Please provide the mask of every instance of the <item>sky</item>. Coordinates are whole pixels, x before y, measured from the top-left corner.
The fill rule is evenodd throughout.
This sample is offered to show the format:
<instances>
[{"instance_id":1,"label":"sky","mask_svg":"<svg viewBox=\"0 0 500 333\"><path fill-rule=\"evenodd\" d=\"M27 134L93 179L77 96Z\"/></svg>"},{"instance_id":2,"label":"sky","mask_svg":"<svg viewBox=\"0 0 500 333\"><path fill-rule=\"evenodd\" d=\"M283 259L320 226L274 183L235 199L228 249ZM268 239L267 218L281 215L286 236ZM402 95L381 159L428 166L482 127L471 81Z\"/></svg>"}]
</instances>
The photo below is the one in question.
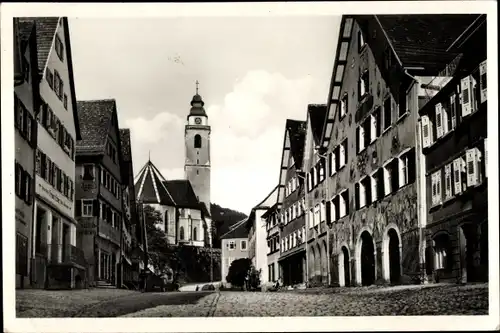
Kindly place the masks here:
<instances>
[{"instance_id":1,"label":"sky","mask_svg":"<svg viewBox=\"0 0 500 333\"><path fill-rule=\"evenodd\" d=\"M211 128L211 202L247 214L278 184L281 154L286 119L306 120L307 104L326 103L335 54L340 16L325 16L293 17L279 16L275 17L189 17L110 19L69 18L76 94L78 100L114 98L117 104L119 127L131 129L133 164L135 175L147 161L148 155L166 179L184 179L184 129L197 79Z\"/></svg>"}]
</instances>

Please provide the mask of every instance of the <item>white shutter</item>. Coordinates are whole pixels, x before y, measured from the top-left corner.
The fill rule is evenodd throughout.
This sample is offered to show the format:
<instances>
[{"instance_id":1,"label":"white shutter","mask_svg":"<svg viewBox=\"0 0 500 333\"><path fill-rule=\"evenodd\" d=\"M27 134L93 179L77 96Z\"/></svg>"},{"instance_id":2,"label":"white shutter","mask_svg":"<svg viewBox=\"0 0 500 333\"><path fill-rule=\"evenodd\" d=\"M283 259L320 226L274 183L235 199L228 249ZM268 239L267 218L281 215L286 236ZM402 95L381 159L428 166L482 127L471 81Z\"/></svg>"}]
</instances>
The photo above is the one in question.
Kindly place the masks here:
<instances>
[{"instance_id":1,"label":"white shutter","mask_svg":"<svg viewBox=\"0 0 500 333\"><path fill-rule=\"evenodd\" d=\"M359 142L358 152L361 152L364 148L364 130L363 126L359 126L358 129L358 144Z\"/></svg>"},{"instance_id":2,"label":"white shutter","mask_svg":"<svg viewBox=\"0 0 500 333\"><path fill-rule=\"evenodd\" d=\"M484 141L484 159L485 173L485 177L489 177L487 175L488 166L487 159L487 138L485 138Z\"/></svg>"},{"instance_id":3,"label":"white shutter","mask_svg":"<svg viewBox=\"0 0 500 333\"><path fill-rule=\"evenodd\" d=\"M445 174L445 198L447 199L451 197L452 195L452 187L453 185L451 179L452 179L451 175L452 169L451 164L447 164L449 165L446 165L444 170Z\"/></svg>"},{"instance_id":4,"label":"white shutter","mask_svg":"<svg viewBox=\"0 0 500 333\"><path fill-rule=\"evenodd\" d=\"M456 126L456 112L457 108L456 103L456 95L453 93L450 97L450 102L449 106L450 108L451 126L452 128L450 129L454 129Z\"/></svg>"},{"instance_id":5,"label":"white shutter","mask_svg":"<svg viewBox=\"0 0 500 333\"><path fill-rule=\"evenodd\" d=\"M442 116L443 112L441 103L439 103L435 105L436 121L436 139L437 139L443 136L443 118Z\"/></svg>"},{"instance_id":6,"label":"white shutter","mask_svg":"<svg viewBox=\"0 0 500 333\"><path fill-rule=\"evenodd\" d=\"M481 93L480 102L482 103L486 101L487 101L487 77L486 72L487 74L487 69L486 60L484 60L480 65L479 69L480 75L480 85Z\"/></svg>"},{"instance_id":7,"label":"white shutter","mask_svg":"<svg viewBox=\"0 0 500 333\"><path fill-rule=\"evenodd\" d=\"M454 174L453 178L454 186L454 194L458 194L462 193L462 179L463 159L459 158L453 161L453 170Z\"/></svg>"},{"instance_id":8,"label":"white shutter","mask_svg":"<svg viewBox=\"0 0 500 333\"><path fill-rule=\"evenodd\" d=\"M321 202L321 207L320 218L321 216L320 220L321 222L326 221L326 206L324 202Z\"/></svg>"},{"instance_id":9,"label":"white shutter","mask_svg":"<svg viewBox=\"0 0 500 333\"><path fill-rule=\"evenodd\" d=\"M343 144L341 144L339 148L339 159L340 159L339 163L340 167L344 166L345 162L345 148Z\"/></svg>"},{"instance_id":10,"label":"white shutter","mask_svg":"<svg viewBox=\"0 0 500 333\"><path fill-rule=\"evenodd\" d=\"M448 115L449 109L443 106L441 106L442 128L443 135L447 134L450 129L449 130L448 121Z\"/></svg>"},{"instance_id":11,"label":"white shutter","mask_svg":"<svg viewBox=\"0 0 500 333\"><path fill-rule=\"evenodd\" d=\"M481 182L480 159L481 158L479 150L477 148L473 148L466 151L466 159L467 181L467 186L470 187L479 185Z\"/></svg>"},{"instance_id":12,"label":"white shutter","mask_svg":"<svg viewBox=\"0 0 500 333\"><path fill-rule=\"evenodd\" d=\"M432 140L431 132L432 132L429 116L422 116L421 122L422 128L422 142L423 148L425 148L431 146Z\"/></svg>"},{"instance_id":13,"label":"white shutter","mask_svg":"<svg viewBox=\"0 0 500 333\"><path fill-rule=\"evenodd\" d=\"M372 176L371 177L371 193L372 199L371 197L372 202L375 202L377 199L378 183L378 179L376 175L376 174Z\"/></svg>"},{"instance_id":14,"label":"white shutter","mask_svg":"<svg viewBox=\"0 0 500 333\"><path fill-rule=\"evenodd\" d=\"M399 188L400 188L405 185L406 177L406 170L405 163L407 159L405 156L401 156L403 157L398 158L398 182Z\"/></svg>"},{"instance_id":15,"label":"white shutter","mask_svg":"<svg viewBox=\"0 0 500 333\"><path fill-rule=\"evenodd\" d=\"M370 117L370 128L371 138L370 142L374 142L376 140L377 136L377 119L375 115L373 113Z\"/></svg>"},{"instance_id":16,"label":"white shutter","mask_svg":"<svg viewBox=\"0 0 500 333\"><path fill-rule=\"evenodd\" d=\"M335 205L334 200L333 198L330 202L330 218L331 222L337 221L336 220L335 209Z\"/></svg>"},{"instance_id":17,"label":"white shutter","mask_svg":"<svg viewBox=\"0 0 500 333\"><path fill-rule=\"evenodd\" d=\"M388 169L389 165L386 165L383 170L384 182L384 194L387 195L390 193L391 193L391 179L390 170Z\"/></svg>"},{"instance_id":18,"label":"white shutter","mask_svg":"<svg viewBox=\"0 0 500 333\"><path fill-rule=\"evenodd\" d=\"M339 212L340 216L338 217L344 217L346 213L346 203L344 199L343 193L341 193L339 197L339 205L340 203Z\"/></svg>"},{"instance_id":19,"label":"white shutter","mask_svg":"<svg viewBox=\"0 0 500 333\"><path fill-rule=\"evenodd\" d=\"M438 203L441 203L442 199L442 177L441 170L440 170L436 172L436 199Z\"/></svg>"},{"instance_id":20,"label":"white shutter","mask_svg":"<svg viewBox=\"0 0 500 333\"><path fill-rule=\"evenodd\" d=\"M331 173L332 175L336 173L336 155L333 151L331 154L331 171L332 169Z\"/></svg>"},{"instance_id":21,"label":"white shutter","mask_svg":"<svg viewBox=\"0 0 500 333\"><path fill-rule=\"evenodd\" d=\"M462 113L462 117L464 117L471 114L474 110L474 106L473 89L472 90L473 84L473 79L471 76L467 76L461 80L461 99Z\"/></svg>"},{"instance_id":22,"label":"white shutter","mask_svg":"<svg viewBox=\"0 0 500 333\"><path fill-rule=\"evenodd\" d=\"M359 184L359 208L364 207L366 203L366 190L365 186L362 181Z\"/></svg>"}]
</instances>

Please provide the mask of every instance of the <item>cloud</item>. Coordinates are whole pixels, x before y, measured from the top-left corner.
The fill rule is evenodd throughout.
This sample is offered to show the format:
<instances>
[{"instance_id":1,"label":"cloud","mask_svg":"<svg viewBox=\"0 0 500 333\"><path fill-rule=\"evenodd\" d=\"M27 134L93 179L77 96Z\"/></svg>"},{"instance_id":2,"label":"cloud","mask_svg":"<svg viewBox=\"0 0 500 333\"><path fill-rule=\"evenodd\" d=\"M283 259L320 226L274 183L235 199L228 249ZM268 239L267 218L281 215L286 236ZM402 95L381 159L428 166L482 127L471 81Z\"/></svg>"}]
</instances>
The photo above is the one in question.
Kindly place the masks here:
<instances>
[{"instance_id":1,"label":"cloud","mask_svg":"<svg viewBox=\"0 0 500 333\"><path fill-rule=\"evenodd\" d=\"M133 139L136 143L145 145L148 144L156 143L164 137L167 130L171 130L173 129L181 133L184 123L180 117L171 113L164 112L158 114L150 120L141 117L126 119L125 122L126 127L130 128L133 133Z\"/></svg>"}]
</instances>

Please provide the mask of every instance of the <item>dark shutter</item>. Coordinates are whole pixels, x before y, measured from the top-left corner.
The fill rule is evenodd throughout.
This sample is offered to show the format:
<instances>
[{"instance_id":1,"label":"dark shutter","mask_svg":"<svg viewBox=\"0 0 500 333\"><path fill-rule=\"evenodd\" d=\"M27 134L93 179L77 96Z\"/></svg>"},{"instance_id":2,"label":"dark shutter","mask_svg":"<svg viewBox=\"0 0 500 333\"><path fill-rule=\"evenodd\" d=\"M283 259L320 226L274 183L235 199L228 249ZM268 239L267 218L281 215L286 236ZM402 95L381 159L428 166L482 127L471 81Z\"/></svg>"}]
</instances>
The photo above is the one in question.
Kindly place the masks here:
<instances>
[{"instance_id":1,"label":"dark shutter","mask_svg":"<svg viewBox=\"0 0 500 333\"><path fill-rule=\"evenodd\" d=\"M327 224L328 224L332 223L331 218L331 205L329 201L325 202L325 208L326 220Z\"/></svg>"},{"instance_id":2,"label":"dark shutter","mask_svg":"<svg viewBox=\"0 0 500 333\"><path fill-rule=\"evenodd\" d=\"M355 205L356 209L359 209L360 207L360 192L359 194L360 189L360 185L359 183L355 183Z\"/></svg>"},{"instance_id":3,"label":"dark shutter","mask_svg":"<svg viewBox=\"0 0 500 333\"><path fill-rule=\"evenodd\" d=\"M93 216L94 216L98 217L99 215L99 210L100 208L99 201L98 199L94 199L93 202Z\"/></svg>"},{"instance_id":4,"label":"dark shutter","mask_svg":"<svg viewBox=\"0 0 500 333\"><path fill-rule=\"evenodd\" d=\"M19 121L18 111L19 113L19 102L16 94L14 92L14 116L16 128L19 128L18 119Z\"/></svg>"},{"instance_id":5,"label":"dark shutter","mask_svg":"<svg viewBox=\"0 0 500 333\"><path fill-rule=\"evenodd\" d=\"M19 166L20 179L21 183L20 190L20 198L26 201L26 180L27 172L25 171L20 167Z\"/></svg>"},{"instance_id":6,"label":"dark shutter","mask_svg":"<svg viewBox=\"0 0 500 333\"><path fill-rule=\"evenodd\" d=\"M385 194L385 184L383 174L383 168L379 168L376 174L377 179L378 183L377 184L377 191L378 191L377 195L378 199L380 199L384 198Z\"/></svg>"},{"instance_id":7,"label":"dark shutter","mask_svg":"<svg viewBox=\"0 0 500 333\"><path fill-rule=\"evenodd\" d=\"M15 163L15 194L19 196L20 194L18 188L19 190L19 185L20 179L21 177L19 175L21 171L18 163Z\"/></svg>"},{"instance_id":8,"label":"dark shutter","mask_svg":"<svg viewBox=\"0 0 500 333\"><path fill-rule=\"evenodd\" d=\"M82 203L81 200L76 200L75 203L75 216L81 216Z\"/></svg>"},{"instance_id":9,"label":"dark shutter","mask_svg":"<svg viewBox=\"0 0 500 333\"><path fill-rule=\"evenodd\" d=\"M371 177L367 177L365 180L365 200L367 205L370 205L372 202L372 192L371 181L372 181Z\"/></svg>"},{"instance_id":10,"label":"dark shutter","mask_svg":"<svg viewBox=\"0 0 500 333\"><path fill-rule=\"evenodd\" d=\"M360 129L359 125L356 129L356 152L359 152L360 150Z\"/></svg>"},{"instance_id":11,"label":"dark shutter","mask_svg":"<svg viewBox=\"0 0 500 333\"><path fill-rule=\"evenodd\" d=\"M391 192L395 192L397 191L399 187L399 176L398 159L394 159L391 163L390 167L391 177Z\"/></svg>"},{"instance_id":12,"label":"dark shutter","mask_svg":"<svg viewBox=\"0 0 500 333\"><path fill-rule=\"evenodd\" d=\"M35 147L36 147L37 139L37 131L38 125L35 119L33 118L31 118L31 145Z\"/></svg>"},{"instance_id":13,"label":"dark shutter","mask_svg":"<svg viewBox=\"0 0 500 333\"><path fill-rule=\"evenodd\" d=\"M365 148L366 146L367 148L371 141L371 117L369 117L365 120L364 125L364 138Z\"/></svg>"},{"instance_id":14,"label":"dark shutter","mask_svg":"<svg viewBox=\"0 0 500 333\"><path fill-rule=\"evenodd\" d=\"M416 155L415 148L412 148L408 154L408 183L410 184L414 182L416 178Z\"/></svg>"},{"instance_id":15,"label":"dark shutter","mask_svg":"<svg viewBox=\"0 0 500 333\"><path fill-rule=\"evenodd\" d=\"M24 114L23 119L23 123L20 125L22 126L22 130L21 131L24 136L27 137L27 123L29 120L29 113L23 106L23 112Z\"/></svg>"},{"instance_id":16,"label":"dark shutter","mask_svg":"<svg viewBox=\"0 0 500 333\"><path fill-rule=\"evenodd\" d=\"M348 143L347 139L345 139L342 144L343 144L344 148L345 156L345 165L349 164L348 163L348 157L349 159L348 152Z\"/></svg>"}]
</instances>

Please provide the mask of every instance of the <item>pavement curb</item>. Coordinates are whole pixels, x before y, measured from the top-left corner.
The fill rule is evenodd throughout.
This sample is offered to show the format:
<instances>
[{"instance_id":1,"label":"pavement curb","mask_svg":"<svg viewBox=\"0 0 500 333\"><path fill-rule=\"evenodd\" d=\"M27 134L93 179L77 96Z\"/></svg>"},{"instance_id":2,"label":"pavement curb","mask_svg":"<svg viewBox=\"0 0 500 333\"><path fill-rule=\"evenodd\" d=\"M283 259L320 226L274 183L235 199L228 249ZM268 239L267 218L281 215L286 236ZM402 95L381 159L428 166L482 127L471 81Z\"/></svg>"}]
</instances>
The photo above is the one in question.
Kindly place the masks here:
<instances>
[{"instance_id":1,"label":"pavement curb","mask_svg":"<svg viewBox=\"0 0 500 333\"><path fill-rule=\"evenodd\" d=\"M216 296L213 301L209 308L209 310L207 314L207 317L213 317L215 313L218 301L220 297L220 292L217 292Z\"/></svg>"}]
</instances>

